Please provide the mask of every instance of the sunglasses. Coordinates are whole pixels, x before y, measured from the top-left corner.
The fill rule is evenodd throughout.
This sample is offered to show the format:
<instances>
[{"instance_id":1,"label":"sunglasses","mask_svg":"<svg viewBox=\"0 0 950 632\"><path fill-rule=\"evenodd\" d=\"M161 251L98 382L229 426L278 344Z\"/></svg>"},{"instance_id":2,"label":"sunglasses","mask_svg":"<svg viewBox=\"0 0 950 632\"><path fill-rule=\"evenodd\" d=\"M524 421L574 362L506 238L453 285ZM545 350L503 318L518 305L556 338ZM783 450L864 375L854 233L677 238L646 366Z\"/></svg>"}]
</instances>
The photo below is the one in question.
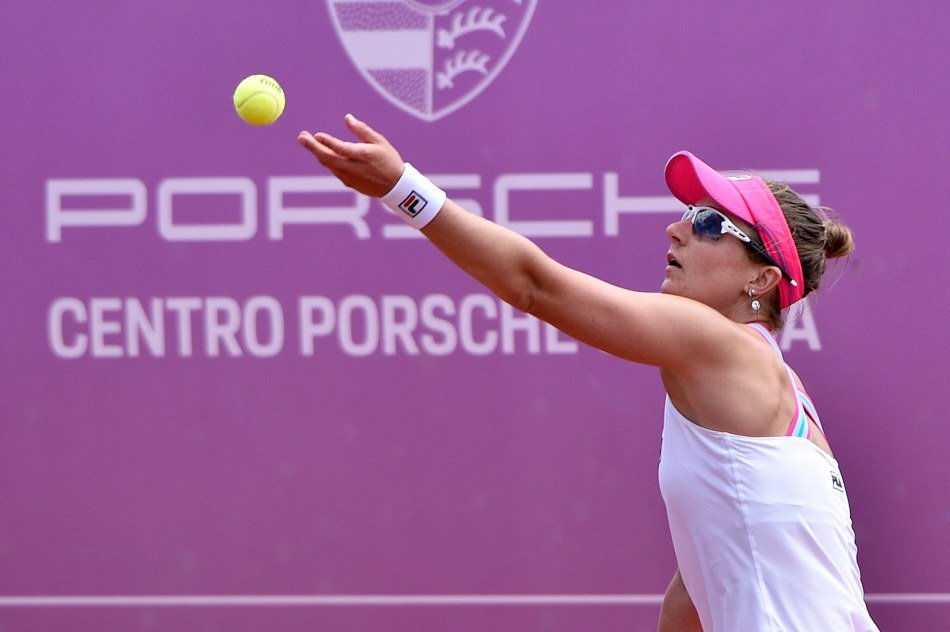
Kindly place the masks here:
<instances>
[{"instance_id":1,"label":"sunglasses","mask_svg":"<svg viewBox=\"0 0 950 632\"><path fill-rule=\"evenodd\" d=\"M697 207L689 205L681 218L691 222L693 233L700 237L707 238L717 241L725 234L732 235L741 241L750 249L770 265L777 267L781 272L793 285L797 285L796 281L791 277L784 267L775 261L766 251L763 246L753 241L750 237L719 210L709 207Z\"/></svg>"}]
</instances>

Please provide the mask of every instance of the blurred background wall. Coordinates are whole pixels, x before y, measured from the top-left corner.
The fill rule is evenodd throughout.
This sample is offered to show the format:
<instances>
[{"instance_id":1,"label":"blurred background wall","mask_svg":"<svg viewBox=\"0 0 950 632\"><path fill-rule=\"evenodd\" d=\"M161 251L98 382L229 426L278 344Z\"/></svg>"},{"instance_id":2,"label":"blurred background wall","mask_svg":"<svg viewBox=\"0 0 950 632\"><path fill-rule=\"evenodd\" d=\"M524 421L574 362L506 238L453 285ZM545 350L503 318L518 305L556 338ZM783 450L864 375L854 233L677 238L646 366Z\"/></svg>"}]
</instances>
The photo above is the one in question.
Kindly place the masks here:
<instances>
[{"instance_id":1,"label":"blurred background wall","mask_svg":"<svg viewBox=\"0 0 950 632\"><path fill-rule=\"evenodd\" d=\"M516 228L564 263L631 289L656 290L664 275L667 224L680 213L661 178L665 160L685 148L719 169L756 169L837 210L854 231L859 250L791 320L779 340L819 407L846 480L870 610L884 630L945 630L950 622L949 508L946 428L948 251L941 224L948 191L946 3L838 2L559 2L548 0L395 1L155 2L105 0L91 3L4 2L0 191L0 630L652 630L675 563L656 481L663 394L655 369L628 364L581 345L500 303L379 206L340 187L294 141L301 129L346 135L342 115L351 111L384 133L407 158L471 210ZM273 126L253 128L236 117L230 94L252 72L275 76L287 94L286 112Z\"/></svg>"}]
</instances>

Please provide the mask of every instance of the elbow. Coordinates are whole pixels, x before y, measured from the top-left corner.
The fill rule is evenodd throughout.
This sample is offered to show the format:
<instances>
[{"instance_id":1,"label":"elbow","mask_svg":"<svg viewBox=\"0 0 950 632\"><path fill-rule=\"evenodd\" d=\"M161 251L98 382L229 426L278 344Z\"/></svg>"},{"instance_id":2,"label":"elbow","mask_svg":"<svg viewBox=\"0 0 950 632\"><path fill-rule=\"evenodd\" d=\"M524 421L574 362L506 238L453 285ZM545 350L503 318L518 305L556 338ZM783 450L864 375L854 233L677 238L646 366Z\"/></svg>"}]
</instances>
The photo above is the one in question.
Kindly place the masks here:
<instances>
[{"instance_id":1,"label":"elbow","mask_svg":"<svg viewBox=\"0 0 950 632\"><path fill-rule=\"evenodd\" d=\"M529 286L516 292L512 299L506 301L516 309L528 314L535 315L534 310L537 304L536 298L537 294L534 288Z\"/></svg>"},{"instance_id":2,"label":"elbow","mask_svg":"<svg viewBox=\"0 0 950 632\"><path fill-rule=\"evenodd\" d=\"M551 261L532 244L533 249L523 253L521 257L508 266L503 274L494 278L496 282L488 284L497 296L517 310L536 316L536 312L544 301L543 297L550 289L552 275L550 269Z\"/></svg>"},{"instance_id":3,"label":"elbow","mask_svg":"<svg viewBox=\"0 0 950 632\"><path fill-rule=\"evenodd\" d=\"M503 301L519 311L531 314L536 305L536 289L529 283L519 283L517 284L512 284L501 287L491 288L496 296Z\"/></svg>"},{"instance_id":4,"label":"elbow","mask_svg":"<svg viewBox=\"0 0 950 632\"><path fill-rule=\"evenodd\" d=\"M559 286L554 282L556 277L550 267L542 265L525 266L519 274L512 276L515 281L511 283L506 296L500 297L516 309L536 317L547 322L550 314L546 314L546 306L552 305L552 300L559 292Z\"/></svg>"},{"instance_id":5,"label":"elbow","mask_svg":"<svg viewBox=\"0 0 950 632\"><path fill-rule=\"evenodd\" d=\"M539 288L530 275L526 274L507 277L506 283L490 288L498 298L518 310L532 315L538 304Z\"/></svg>"}]
</instances>

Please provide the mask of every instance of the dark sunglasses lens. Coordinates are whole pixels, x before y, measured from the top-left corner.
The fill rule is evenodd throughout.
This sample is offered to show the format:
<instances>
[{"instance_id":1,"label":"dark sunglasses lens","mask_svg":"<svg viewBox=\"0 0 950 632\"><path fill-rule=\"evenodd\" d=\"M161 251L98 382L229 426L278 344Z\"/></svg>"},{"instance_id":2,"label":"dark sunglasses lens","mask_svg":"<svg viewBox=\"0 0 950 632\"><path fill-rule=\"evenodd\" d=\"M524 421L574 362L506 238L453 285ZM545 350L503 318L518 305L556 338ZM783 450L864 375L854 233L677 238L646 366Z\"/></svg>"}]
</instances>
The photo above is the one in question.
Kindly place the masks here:
<instances>
[{"instance_id":1,"label":"dark sunglasses lens","mask_svg":"<svg viewBox=\"0 0 950 632\"><path fill-rule=\"evenodd\" d=\"M708 211L699 211L693 221L693 230L697 235L715 240L721 239L722 233L722 217L714 212Z\"/></svg>"}]
</instances>

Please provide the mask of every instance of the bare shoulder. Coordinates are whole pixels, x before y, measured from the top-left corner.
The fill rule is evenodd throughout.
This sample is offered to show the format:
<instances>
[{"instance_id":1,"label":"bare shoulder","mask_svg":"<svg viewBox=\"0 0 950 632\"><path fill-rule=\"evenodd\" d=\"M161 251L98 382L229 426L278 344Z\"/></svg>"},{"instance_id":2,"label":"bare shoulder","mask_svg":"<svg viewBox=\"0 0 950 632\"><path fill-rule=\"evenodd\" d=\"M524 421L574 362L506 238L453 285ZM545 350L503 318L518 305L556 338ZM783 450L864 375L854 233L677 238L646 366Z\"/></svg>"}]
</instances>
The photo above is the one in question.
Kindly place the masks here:
<instances>
[{"instance_id":1,"label":"bare shoulder","mask_svg":"<svg viewBox=\"0 0 950 632\"><path fill-rule=\"evenodd\" d=\"M806 390L803 382L797 373L792 367L788 366L788 370L792 377L797 388L802 390Z\"/></svg>"},{"instance_id":2,"label":"bare shoulder","mask_svg":"<svg viewBox=\"0 0 950 632\"><path fill-rule=\"evenodd\" d=\"M688 371L662 371L664 384L673 403L682 414L696 424L710 429L750 436L773 436L783 434L789 420L793 416L795 404L784 362L764 337L752 328L739 323L731 323L727 333L722 334L719 357L696 362Z\"/></svg>"}]
</instances>

